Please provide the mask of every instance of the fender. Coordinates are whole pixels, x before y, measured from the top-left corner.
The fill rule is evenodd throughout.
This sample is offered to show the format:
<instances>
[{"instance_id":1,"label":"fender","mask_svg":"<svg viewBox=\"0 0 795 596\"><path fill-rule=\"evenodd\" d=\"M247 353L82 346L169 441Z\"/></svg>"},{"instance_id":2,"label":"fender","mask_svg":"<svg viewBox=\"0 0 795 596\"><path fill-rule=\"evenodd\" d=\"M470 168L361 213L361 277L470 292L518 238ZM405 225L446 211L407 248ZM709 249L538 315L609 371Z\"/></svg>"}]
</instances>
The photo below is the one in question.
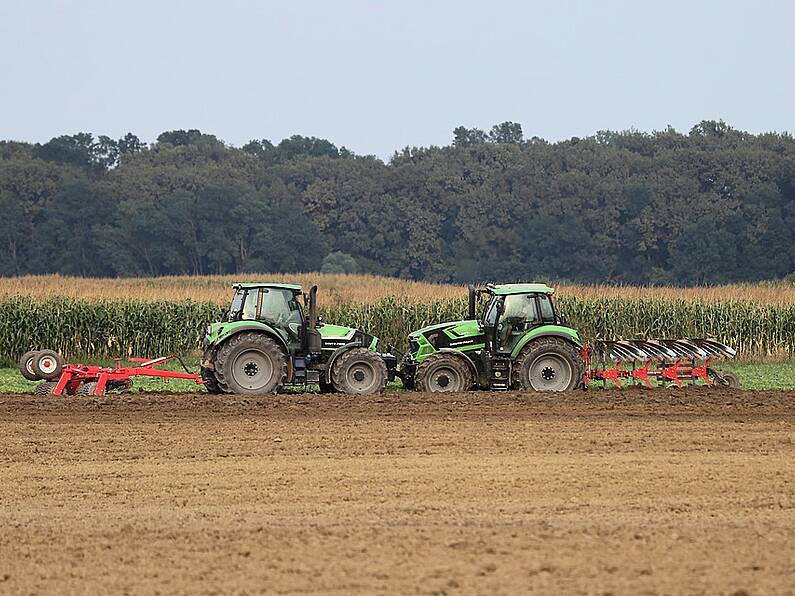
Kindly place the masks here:
<instances>
[{"instance_id":1,"label":"fender","mask_svg":"<svg viewBox=\"0 0 795 596\"><path fill-rule=\"evenodd\" d=\"M511 352L511 358L516 358L522 349L526 344L534 339L541 337L546 337L550 336L563 338L575 346L579 348L581 344L579 337L576 331L570 328L556 325L543 325L529 331L524 335Z\"/></svg>"},{"instance_id":2,"label":"fender","mask_svg":"<svg viewBox=\"0 0 795 596\"><path fill-rule=\"evenodd\" d=\"M463 359L467 364L473 376L473 379L476 383L479 376L476 366L469 355L464 352L450 348L442 348L437 351L439 353L452 354Z\"/></svg>"},{"instance_id":3,"label":"fender","mask_svg":"<svg viewBox=\"0 0 795 596\"><path fill-rule=\"evenodd\" d=\"M284 350L287 355L290 353L285 339L274 329L270 326L262 323L253 323L235 324L231 324L227 331L218 336L215 341L211 343L209 347L214 348L232 336L244 331L256 331L267 335L275 340Z\"/></svg>"},{"instance_id":4,"label":"fender","mask_svg":"<svg viewBox=\"0 0 795 596\"><path fill-rule=\"evenodd\" d=\"M343 353L350 349L360 347L364 347L360 341L356 341L344 345L337 348L333 353L329 359L327 363L327 367L325 373L325 381L328 383L332 383L331 374L333 364L338 357Z\"/></svg>"}]
</instances>

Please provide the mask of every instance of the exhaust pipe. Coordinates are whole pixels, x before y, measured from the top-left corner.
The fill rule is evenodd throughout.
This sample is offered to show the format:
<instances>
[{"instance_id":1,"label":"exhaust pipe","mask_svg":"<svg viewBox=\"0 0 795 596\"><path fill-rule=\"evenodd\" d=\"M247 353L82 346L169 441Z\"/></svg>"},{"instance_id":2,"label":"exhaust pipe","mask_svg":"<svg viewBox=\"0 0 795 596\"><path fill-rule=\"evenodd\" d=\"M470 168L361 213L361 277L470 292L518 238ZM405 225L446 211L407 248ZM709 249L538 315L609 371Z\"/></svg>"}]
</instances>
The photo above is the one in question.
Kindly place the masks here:
<instances>
[{"instance_id":1,"label":"exhaust pipe","mask_svg":"<svg viewBox=\"0 0 795 596\"><path fill-rule=\"evenodd\" d=\"M467 316L468 320L476 320L476 291L474 286L468 286L468 309Z\"/></svg>"},{"instance_id":2,"label":"exhaust pipe","mask_svg":"<svg viewBox=\"0 0 795 596\"><path fill-rule=\"evenodd\" d=\"M316 298L318 289L317 284L311 287L309 294L309 328L313 330L317 328L317 305Z\"/></svg>"},{"instance_id":3,"label":"exhaust pipe","mask_svg":"<svg viewBox=\"0 0 795 596\"><path fill-rule=\"evenodd\" d=\"M307 340L307 351L311 354L320 354L322 351L322 339L320 334L317 330L318 319L317 310L317 284L309 290L308 319L308 324L306 336Z\"/></svg>"}]
</instances>

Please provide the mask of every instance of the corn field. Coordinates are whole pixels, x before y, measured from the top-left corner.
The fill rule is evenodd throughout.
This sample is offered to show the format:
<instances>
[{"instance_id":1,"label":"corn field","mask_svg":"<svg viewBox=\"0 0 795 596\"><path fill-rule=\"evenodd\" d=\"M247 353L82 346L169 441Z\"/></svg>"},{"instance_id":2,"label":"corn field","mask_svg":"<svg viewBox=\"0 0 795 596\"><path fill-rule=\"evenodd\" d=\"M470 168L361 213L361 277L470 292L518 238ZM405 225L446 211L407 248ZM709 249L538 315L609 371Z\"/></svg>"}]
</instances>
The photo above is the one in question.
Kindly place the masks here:
<instances>
[{"instance_id":1,"label":"corn field","mask_svg":"<svg viewBox=\"0 0 795 596\"><path fill-rule=\"evenodd\" d=\"M177 276L129 278L79 278L56 275L33 275L14 277L0 277L0 296L29 296L41 299L64 297L97 300L116 300L175 301L190 299L199 302L213 302L223 306L229 303L232 284L241 281L275 281L300 284L307 290L313 284L319 284L318 303L325 306L350 303L369 303L390 297L418 301L451 300L460 299L466 295L466 287L461 285L421 282L364 274L340 274L306 273L299 274L264 273L245 275ZM768 304L795 304L795 283L781 281L764 283L684 288L599 285L579 285L551 282L558 296L594 299L605 297L632 299L656 299L713 302L736 300Z\"/></svg>"},{"instance_id":2,"label":"corn field","mask_svg":"<svg viewBox=\"0 0 795 596\"><path fill-rule=\"evenodd\" d=\"M7 296L0 298L0 363L11 366L26 350L53 347L70 359L102 359L119 356L153 356L173 353L188 354L199 348L204 330L209 323L222 319L225 309L214 302L177 301L103 300ZM710 302L639 298L558 296L557 308L567 316L569 325L579 330L583 339L711 337L735 347L743 359L785 359L795 356L795 304L761 304L748 301L726 301ZM382 348L391 345L402 351L408 333L429 324L463 318L467 309L464 298L421 301L404 298L384 298L370 303L338 303L319 309L324 320L363 329L380 337Z\"/></svg>"}]
</instances>

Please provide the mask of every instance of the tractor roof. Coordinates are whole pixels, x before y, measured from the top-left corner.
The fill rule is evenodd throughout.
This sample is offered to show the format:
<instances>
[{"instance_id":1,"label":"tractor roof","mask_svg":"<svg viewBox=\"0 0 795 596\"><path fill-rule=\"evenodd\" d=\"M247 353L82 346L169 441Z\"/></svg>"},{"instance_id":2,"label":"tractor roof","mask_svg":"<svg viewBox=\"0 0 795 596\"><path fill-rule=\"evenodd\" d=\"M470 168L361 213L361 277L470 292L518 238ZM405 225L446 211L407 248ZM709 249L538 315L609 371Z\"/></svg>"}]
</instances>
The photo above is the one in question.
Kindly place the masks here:
<instances>
[{"instance_id":1,"label":"tractor roof","mask_svg":"<svg viewBox=\"0 0 795 596\"><path fill-rule=\"evenodd\" d=\"M488 285L487 288L493 294L502 296L507 295L534 293L550 294L554 293L554 289L542 283L515 283L509 284Z\"/></svg>"},{"instance_id":2,"label":"tractor roof","mask_svg":"<svg viewBox=\"0 0 795 596\"><path fill-rule=\"evenodd\" d=\"M302 292L302 286L294 284L263 282L250 282L248 283L239 283L233 284L233 288L238 289L267 288L273 288L290 290L294 292Z\"/></svg>"}]
</instances>

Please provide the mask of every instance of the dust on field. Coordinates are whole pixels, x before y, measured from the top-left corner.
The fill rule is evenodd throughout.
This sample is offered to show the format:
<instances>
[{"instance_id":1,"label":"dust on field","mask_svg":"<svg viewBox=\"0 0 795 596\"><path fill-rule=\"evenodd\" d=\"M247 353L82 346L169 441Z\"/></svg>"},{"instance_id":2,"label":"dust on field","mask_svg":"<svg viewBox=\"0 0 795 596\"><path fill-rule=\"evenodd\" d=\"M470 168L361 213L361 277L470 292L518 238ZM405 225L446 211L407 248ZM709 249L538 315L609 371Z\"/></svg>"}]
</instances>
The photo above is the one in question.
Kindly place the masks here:
<instances>
[{"instance_id":1,"label":"dust on field","mask_svg":"<svg viewBox=\"0 0 795 596\"><path fill-rule=\"evenodd\" d=\"M703 388L670 391L606 391L559 395L474 393L453 395L402 393L360 398L336 395L285 395L261 397L190 395L135 395L100 398L0 396L0 457L4 472L0 492L0 592L278 592L367 593L668 592L785 593L795 585L793 436L795 392L748 392Z\"/></svg>"}]
</instances>

